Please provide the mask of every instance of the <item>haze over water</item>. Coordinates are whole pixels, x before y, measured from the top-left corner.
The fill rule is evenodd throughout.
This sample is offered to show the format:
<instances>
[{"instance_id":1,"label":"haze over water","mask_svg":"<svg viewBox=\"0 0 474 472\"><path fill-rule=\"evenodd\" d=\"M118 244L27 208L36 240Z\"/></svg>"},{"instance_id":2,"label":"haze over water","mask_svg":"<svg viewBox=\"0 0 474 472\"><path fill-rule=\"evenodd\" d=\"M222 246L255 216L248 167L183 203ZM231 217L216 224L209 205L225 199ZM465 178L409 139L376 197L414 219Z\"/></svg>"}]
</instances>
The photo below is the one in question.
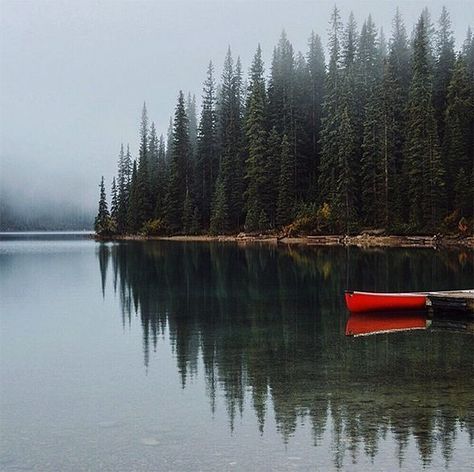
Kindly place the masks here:
<instances>
[{"instance_id":1,"label":"haze over water","mask_svg":"<svg viewBox=\"0 0 474 472\"><path fill-rule=\"evenodd\" d=\"M473 339L470 335L445 332L416 332L351 339L343 336L347 315L342 299L343 289L412 290L467 288L474 284L473 253L460 251L321 249L162 242L99 244L80 236L64 234L57 238L15 235L0 240L0 293L1 297L0 392L0 470L112 470L348 470L420 470L469 470L474 459Z\"/></svg>"}]
</instances>

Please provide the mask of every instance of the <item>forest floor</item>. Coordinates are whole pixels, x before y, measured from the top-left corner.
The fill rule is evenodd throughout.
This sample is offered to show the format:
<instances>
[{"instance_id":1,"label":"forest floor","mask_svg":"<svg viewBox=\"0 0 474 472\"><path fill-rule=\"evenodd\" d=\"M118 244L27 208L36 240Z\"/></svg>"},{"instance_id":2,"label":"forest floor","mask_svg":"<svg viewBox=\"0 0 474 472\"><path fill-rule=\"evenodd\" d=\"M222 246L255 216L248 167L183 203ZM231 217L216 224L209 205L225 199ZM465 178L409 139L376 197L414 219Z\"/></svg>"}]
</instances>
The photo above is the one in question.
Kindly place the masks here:
<instances>
[{"instance_id":1,"label":"forest floor","mask_svg":"<svg viewBox=\"0 0 474 472\"><path fill-rule=\"evenodd\" d=\"M384 247L425 248L453 248L458 247L474 249L474 236L465 237L436 235L432 236L408 236L363 234L357 235L327 235L290 237L277 235L241 233L237 235L221 235L213 236L209 235L157 236L129 235L119 235L107 237L94 236L99 240L164 240L188 242L230 242L242 244L257 243L289 245L328 246Z\"/></svg>"}]
</instances>

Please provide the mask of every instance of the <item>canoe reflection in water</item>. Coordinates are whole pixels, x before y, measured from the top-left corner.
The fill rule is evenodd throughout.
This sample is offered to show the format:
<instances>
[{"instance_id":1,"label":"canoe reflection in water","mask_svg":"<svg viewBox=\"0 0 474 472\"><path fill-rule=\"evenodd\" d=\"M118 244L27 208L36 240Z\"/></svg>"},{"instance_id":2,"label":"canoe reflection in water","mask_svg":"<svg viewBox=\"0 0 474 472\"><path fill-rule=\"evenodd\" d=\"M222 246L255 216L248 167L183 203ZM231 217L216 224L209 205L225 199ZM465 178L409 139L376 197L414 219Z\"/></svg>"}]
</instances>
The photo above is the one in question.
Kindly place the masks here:
<instances>
[{"instance_id":1,"label":"canoe reflection in water","mask_svg":"<svg viewBox=\"0 0 474 472\"><path fill-rule=\"evenodd\" d=\"M392 333L403 331L422 330L432 331L433 330L446 330L458 332L462 332L474 335L474 315L452 311L443 313L430 313L426 310L421 311L385 312L367 312L351 313L347 321L345 332L346 336L361 336Z\"/></svg>"}]
</instances>

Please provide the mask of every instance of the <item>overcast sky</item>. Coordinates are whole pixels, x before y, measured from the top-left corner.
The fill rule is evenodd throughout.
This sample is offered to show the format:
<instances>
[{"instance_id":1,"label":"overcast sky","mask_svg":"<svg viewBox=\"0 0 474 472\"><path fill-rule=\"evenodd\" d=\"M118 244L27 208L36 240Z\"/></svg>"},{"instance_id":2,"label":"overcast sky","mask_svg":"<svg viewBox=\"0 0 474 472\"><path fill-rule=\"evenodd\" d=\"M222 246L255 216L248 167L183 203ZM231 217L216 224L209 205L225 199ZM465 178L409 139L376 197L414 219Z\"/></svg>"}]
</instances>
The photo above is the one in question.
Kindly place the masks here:
<instances>
[{"instance_id":1,"label":"overcast sky","mask_svg":"<svg viewBox=\"0 0 474 472\"><path fill-rule=\"evenodd\" d=\"M217 1L86 1L0 0L0 194L14 190L20 203L33 206L40 202L63 201L70 204L74 199L83 208L95 209L98 193L98 181L103 174L110 181L114 172L120 143L129 143L135 156L137 148L138 124L142 102L146 101L150 116L160 132L165 133L179 90L194 92L199 100L208 61L213 60L219 75L228 44L235 56L240 55L246 72L259 41L262 47L267 69L272 50L284 27L296 50L306 51L307 40L312 30L321 35L324 44L333 1L270 1L221 0ZM434 21L438 19L443 3L449 9L458 47L462 42L469 24L474 26L474 0L416 1L398 1L409 32L423 7L428 5ZM369 13L389 38L395 2L382 0L352 1L337 1L344 21L352 9L359 25Z\"/></svg>"}]
</instances>

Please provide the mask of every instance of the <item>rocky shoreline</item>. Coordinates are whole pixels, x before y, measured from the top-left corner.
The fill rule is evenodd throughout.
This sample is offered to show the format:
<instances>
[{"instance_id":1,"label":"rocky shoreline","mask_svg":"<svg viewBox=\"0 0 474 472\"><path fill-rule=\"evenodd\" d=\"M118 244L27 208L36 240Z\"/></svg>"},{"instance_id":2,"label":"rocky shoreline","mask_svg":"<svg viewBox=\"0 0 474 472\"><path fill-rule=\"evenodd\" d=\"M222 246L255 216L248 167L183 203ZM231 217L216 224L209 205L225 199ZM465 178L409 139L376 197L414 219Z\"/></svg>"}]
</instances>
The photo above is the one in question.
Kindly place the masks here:
<instances>
[{"instance_id":1,"label":"rocky shoreline","mask_svg":"<svg viewBox=\"0 0 474 472\"><path fill-rule=\"evenodd\" d=\"M354 235L327 235L290 237L286 236L242 233L236 235L202 235L152 236L136 235L92 236L98 241L144 240L160 240L190 242L229 242L242 244L261 243L270 244L320 246L352 246L368 248L373 247L427 248L465 248L474 249L474 236L467 237L434 235L435 236L409 236L364 234Z\"/></svg>"}]
</instances>

